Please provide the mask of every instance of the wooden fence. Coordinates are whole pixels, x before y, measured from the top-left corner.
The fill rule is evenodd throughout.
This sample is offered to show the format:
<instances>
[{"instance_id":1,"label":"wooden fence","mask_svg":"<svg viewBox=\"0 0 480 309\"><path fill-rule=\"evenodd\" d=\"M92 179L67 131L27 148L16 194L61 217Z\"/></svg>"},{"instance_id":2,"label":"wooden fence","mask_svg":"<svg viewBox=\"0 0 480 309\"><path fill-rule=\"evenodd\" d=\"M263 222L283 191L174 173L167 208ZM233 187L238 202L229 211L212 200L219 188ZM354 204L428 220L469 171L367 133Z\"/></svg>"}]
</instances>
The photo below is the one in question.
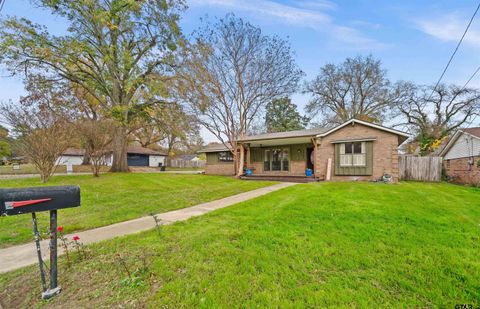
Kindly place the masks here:
<instances>
[{"instance_id":1,"label":"wooden fence","mask_svg":"<svg viewBox=\"0 0 480 309\"><path fill-rule=\"evenodd\" d=\"M405 156L399 156L399 176L401 180L406 180L427 181L436 182L441 181L442 171L442 157L427 157Z\"/></svg>"},{"instance_id":2,"label":"wooden fence","mask_svg":"<svg viewBox=\"0 0 480 309\"><path fill-rule=\"evenodd\" d=\"M167 167L184 168L204 168L206 164L206 161L195 161L176 159L167 159L166 161L166 165Z\"/></svg>"}]
</instances>

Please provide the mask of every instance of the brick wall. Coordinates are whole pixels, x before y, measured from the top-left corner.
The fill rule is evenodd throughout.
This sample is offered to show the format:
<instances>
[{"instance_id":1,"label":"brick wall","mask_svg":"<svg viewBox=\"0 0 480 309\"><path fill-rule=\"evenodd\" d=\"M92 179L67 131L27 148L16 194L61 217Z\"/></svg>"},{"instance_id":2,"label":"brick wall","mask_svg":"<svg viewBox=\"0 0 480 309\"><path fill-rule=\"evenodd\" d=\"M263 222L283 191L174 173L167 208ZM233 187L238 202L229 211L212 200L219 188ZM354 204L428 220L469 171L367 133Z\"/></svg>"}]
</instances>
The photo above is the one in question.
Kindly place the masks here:
<instances>
[{"instance_id":1,"label":"brick wall","mask_svg":"<svg viewBox=\"0 0 480 309\"><path fill-rule=\"evenodd\" d=\"M227 176L235 175L235 171L233 162L231 163L207 163L205 167L205 174L212 175L229 175Z\"/></svg>"},{"instance_id":2,"label":"brick wall","mask_svg":"<svg viewBox=\"0 0 480 309\"><path fill-rule=\"evenodd\" d=\"M465 184L480 185L480 167L477 167L477 163L480 159L480 155L473 158L473 165L469 168L468 162L470 158L462 158L456 159L444 160L443 164L447 175L454 178L454 182Z\"/></svg>"},{"instance_id":3,"label":"brick wall","mask_svg":"<svg viewBox=\"0 0 480 309\"><path fill-rule=\"evenodd\" d=\"M316 172L316 176L325 179L326 177L328 159L332 158L332 166L331 179L335 181L350 180L371 180L378 179L386 173L392 175L394 181L398 181L398 135L356 123L353 125L348 125L335 132L330 134L323 138L317 140L317 151L315 159ZM347 140L359 138L376 138L373 142L373 172L371 176L339 176L335 175L335 157L334 153L335 147L331 142L337 140Z\"/></svg>"},{"instance_id":4,"label":"brick wall","mask_svg":"<svg viewBox=\"0 0 480 309\"><path fill-rule=\"evenodd\" d=\"M282 175L289 175L300 176L305 175L306 164L306 160L304 161L290 161L290 166L289 171L264 171L264 163L262 162L254 162L248 165L251 167L254 169L253 173L256 174L281 176Z\"/></svg>"}]
</instances>

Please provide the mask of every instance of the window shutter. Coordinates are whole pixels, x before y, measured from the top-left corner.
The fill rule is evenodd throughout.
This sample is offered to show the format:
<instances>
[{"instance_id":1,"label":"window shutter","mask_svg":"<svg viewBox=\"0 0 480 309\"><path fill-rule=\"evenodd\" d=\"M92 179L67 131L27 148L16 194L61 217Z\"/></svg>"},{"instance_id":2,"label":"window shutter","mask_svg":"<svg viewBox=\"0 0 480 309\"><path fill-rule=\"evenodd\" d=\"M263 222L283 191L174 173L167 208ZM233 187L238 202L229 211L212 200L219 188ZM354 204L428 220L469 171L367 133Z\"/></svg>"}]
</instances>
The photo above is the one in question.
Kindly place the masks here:
<instances>
[{"instance_id":1,"label":"window shutter","mask_svg":"<svg viewBox=\"0 0 480 309\"><path fill-rule=\"evenodd\" d=\"M345 146L342 144L335 144L334 164L334 169L335 175L341 175L340 163L340 159L341 145ZM343 149L344 151L344 146Z\"/></svg>"},{"instance_id":2,"label":"window shutter","mask_svg":"<svg viewBox=\"0 0 480 309\"><path fill-rule=\"evenodd\" d=\"M217 163L218 161L218 153L207 153L206 155L207 159L207 163L213 164L211 163Z\"/></svg>"},{"instance_id":3,"label":"window shutter","mask_svg":"<svg viewBox=\"0 0 480 309\"><path fill-rule=\"evenodd\" d=\"M365 142L366 154L366 161L365 174L368 175L372 175L373 173L373 142Z\"/></svg>"}]
</instances>

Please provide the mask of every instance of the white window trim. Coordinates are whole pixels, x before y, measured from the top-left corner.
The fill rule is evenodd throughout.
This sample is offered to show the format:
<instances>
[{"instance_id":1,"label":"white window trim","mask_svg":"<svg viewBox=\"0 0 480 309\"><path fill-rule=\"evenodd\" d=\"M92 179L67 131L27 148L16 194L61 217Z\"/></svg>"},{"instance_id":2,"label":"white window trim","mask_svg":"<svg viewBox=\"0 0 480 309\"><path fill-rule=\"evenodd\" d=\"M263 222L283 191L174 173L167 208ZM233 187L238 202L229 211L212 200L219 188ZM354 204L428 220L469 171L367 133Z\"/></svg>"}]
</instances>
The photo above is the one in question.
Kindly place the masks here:
<instances>
[{"instance_id":1,"label":"white window trim","mask_svg":"<svg viewBox=\"0 0 480 309\"><path fill-rule=\"evenodd\" d=\"M365 167L366 165L366 142L361 142L361 153L359 154L354 153L350 154L345 154L345 144L347 143L341 143L340 146L340 152L339 156L340 162L339 162L340 167ZM358 159L358 158L362 158L360 163L356 163ZM354 147L352 150L353 151Z\"/></svg>"}]
</instances>

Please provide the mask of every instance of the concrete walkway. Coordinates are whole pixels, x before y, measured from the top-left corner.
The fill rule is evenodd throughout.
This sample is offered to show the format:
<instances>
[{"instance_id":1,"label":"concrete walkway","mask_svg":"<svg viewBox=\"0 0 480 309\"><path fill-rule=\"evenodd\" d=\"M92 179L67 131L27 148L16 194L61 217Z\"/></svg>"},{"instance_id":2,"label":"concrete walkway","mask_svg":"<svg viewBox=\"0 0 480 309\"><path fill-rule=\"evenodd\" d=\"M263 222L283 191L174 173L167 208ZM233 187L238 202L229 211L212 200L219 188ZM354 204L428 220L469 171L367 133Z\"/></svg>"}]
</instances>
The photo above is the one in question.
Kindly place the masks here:
<instances>
[{"instance_id":1,"label":"concrete walkway","mask_svg":"<svg viewBox=\"0 0 480 309\"><path fill-rule=\"evenodd\" d=\"M186 220L195 216L199 216L217 209L223 208L245 201L291 186L296 185L296 183L280 183L274 185L242 193L221 199L186 208L181 209L164 213L158 215L164 225L176 222ZM80 238L81 242L85 244L90 244L110 239L155 228L154 218L148 216L103 227L76 233ZM11 271L19 268L37 263L37 259L35 247L32 239L31 243L0 249L0 273ZM48 239L41 242L44 259L48 258ZM73 235L67 235L67 238L71 239ZM64 253L59 247L59 254Z\"/></svg>"}]
</instances>

